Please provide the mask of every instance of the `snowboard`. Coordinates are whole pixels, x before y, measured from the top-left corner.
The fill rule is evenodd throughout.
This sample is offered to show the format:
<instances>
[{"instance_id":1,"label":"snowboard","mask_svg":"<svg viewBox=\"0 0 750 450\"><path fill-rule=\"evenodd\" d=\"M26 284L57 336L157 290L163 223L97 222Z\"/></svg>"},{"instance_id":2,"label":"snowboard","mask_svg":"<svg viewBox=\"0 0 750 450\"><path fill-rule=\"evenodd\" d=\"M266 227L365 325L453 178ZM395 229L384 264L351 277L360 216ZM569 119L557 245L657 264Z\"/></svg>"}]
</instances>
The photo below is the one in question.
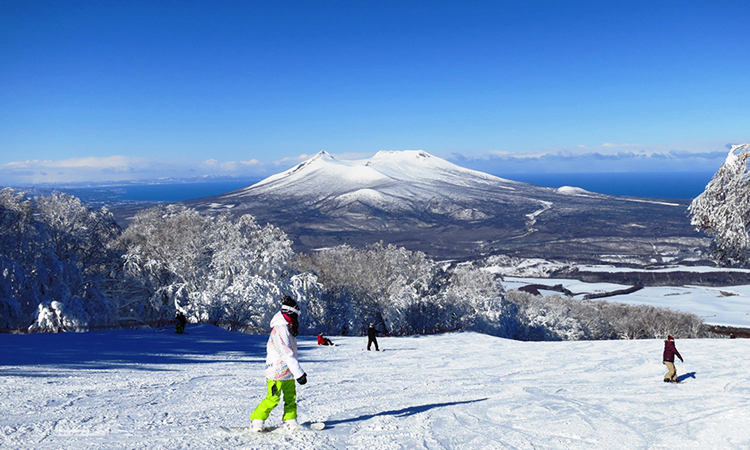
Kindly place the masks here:
<instances>
[{"instance_id":1,"label":"snowboard","mask_svg":"<svg viewBox=\"0 0 750 450\"><path fill-rule=\"evenodd\" d=\"M251 427L247 426L236 427L220 426L221 430L227 433L234 434L261 434L290 432L305 430L322 431L325 427L325 423L321 422L315 422L308 424L300 424L298 430L290 430L282 426L275 426L267 427L261 432L254 432Z\"/></svg>"}]
</instances>

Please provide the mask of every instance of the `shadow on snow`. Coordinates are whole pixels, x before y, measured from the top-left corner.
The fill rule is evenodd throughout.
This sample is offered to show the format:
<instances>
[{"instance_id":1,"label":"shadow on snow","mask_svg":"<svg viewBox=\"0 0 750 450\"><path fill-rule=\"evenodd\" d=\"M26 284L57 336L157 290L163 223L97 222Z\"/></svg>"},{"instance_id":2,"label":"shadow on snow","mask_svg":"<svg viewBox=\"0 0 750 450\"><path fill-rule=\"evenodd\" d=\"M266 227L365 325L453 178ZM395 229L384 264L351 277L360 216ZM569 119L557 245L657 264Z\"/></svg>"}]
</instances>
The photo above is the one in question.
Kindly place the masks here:
<instances>
[{"instance_id":1,"label":"shadow on snow","mask_svg":"<svg viewBox=\"0 0 750 450\"><path fill-rule=\"evenodd\" d=\"M265 358L267 335L250 335L227 331L211 325L188 325L185 334L175 334L172 329L126 329L77 333L38 333L22 335L5 334L0 336L0 345L4 348L0 355L0 375L11 375L2 366L52 366L63 369L82 369L105 370L119 368L156 371L170 370L162 365L194 363L228 362L244 362L263 363ZM33 372L22 370L14 375L35 376ZM49 376L48 372L40 375Z\"/></svg>"},{"instance_id":2,"label":"shadow on snow","mask_svg":"<svg viewBox=\"0 0 750 450\"><path fill-rule=\"evenodd\" d=\"M682 382L683 381L688 378L691 378L696 379L696 375L695 377L696 372L691 372L678 376L678 381Z\"/></svg>"},{"instance_id":3,"label":"shadow on snow","mask_svg":"<svg viewBox=\"0 0 750 450\"><path fill-rule=\"evenodd\" d=\"M337 425L368 420L380 416L390 416L405 417L428 411L435 408L473 403L487 400L487 398L480 399L461 401L437 403L408 407L397 410L387 411L359 416L354 418L328 421L325 422L327 428L332 428Z\"/></svg>"}]
</instances>

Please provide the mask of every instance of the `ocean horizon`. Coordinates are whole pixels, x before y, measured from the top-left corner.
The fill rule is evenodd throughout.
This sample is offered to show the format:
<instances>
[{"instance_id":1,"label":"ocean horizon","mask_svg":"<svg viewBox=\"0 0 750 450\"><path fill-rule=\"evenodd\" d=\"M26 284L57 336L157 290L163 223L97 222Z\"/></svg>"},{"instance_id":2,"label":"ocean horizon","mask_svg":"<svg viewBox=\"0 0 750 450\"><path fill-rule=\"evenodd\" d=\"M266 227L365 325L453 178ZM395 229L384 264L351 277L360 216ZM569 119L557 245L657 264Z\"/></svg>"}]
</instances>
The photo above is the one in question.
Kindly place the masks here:
<instances>
[{"instance_id":1,"label":"ocean horizon","mask_svg":"<svg viewBox=\"0 0 750 450\"><path fill-rule=\"evenodd\" d=\"M622 173L563 173L505 174L492 174L508 179L551 188L566 186L578 187L593 192L610 195L668 199L693 199L702 193L707 183L711 180L713 173L697 172L654 173L650 172L624 172ZM159 184L130 184L87 187L66 187L44 188L44 191L60 191L80 198L86 202L106 203L129 202L176 202L218 195L249 186L262 180L259 178L235 180L158 183ZM39 192L36 187L34 191Z\"/></svg>"},{"instance_id":2,"label":"ocean horizon","mask_svg":"<svg viewBox=\"0 0 750 450\"><path fill-rule=\"evenodd\" d=\"M555 188L566 186L578 187L593 192L610 195L668 199L693 199L702 193L714 174L713 172L616 172L614 173L545 173L515 174L506 175L496 174L494 175L539 186Z\"/></svg>"}]
</instances>

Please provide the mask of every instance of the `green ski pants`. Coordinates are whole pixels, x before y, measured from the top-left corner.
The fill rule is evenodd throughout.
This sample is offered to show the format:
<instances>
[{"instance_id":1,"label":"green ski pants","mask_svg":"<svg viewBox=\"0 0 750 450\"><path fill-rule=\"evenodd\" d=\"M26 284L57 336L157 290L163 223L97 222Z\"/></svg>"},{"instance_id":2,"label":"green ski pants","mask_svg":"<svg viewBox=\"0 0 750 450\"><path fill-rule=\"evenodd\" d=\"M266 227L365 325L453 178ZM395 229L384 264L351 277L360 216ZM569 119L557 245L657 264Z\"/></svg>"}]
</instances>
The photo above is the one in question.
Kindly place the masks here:
<instances>
[{"instance_id":1,"label":"green ski pants","mask_svg":"<svg viewBox=\"0 0 750 450\"><path fill-rule=\"evenodd\" d=\"M251 421L256 419L265 420L269 417L271 412L279 403L283 392L284 406L284 410L283 421L297 418L296 391L295 380L267 380L267 395L256 408L250 416Z\"/></svg>"}]
</instances>

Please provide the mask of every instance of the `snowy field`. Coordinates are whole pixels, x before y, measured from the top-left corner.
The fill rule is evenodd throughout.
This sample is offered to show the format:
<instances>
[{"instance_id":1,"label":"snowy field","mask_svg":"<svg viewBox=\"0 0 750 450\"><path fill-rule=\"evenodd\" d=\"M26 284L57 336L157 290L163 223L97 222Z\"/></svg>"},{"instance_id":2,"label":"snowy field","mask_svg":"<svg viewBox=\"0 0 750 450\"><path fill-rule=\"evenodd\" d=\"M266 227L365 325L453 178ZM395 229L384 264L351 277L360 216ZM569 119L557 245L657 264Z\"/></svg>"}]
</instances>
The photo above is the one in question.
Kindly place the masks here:
<instances>
[{"instance_id":1,"label":"snowy field","mask_svg":"<svg viewBox=\"0 0 750 450\"><path fill-rule=\"evenodd\" d=\"M385 352L363 351L367 338L333 337L337 347L318 347L313 337L300 338L300 359L310 378L307 385L298 387L300 422L326 421L327 430L256 435L228 434L219 430L219 425L243 426L264 392L263 367L266 336L241 335L206 325L188 325L188 334L178 335L169 330L124 330L58 334L0 335L0 449L18 449L528 449L750 449L750 358L750 339L678 340L677 345L686 362L676 364L684 385L664 384L661 341L517 342L474 333L378 339ZM272 425L281 421L279 409L268 420Z\"/></svg>"},{"instance_id":2,"label":"snowy field","mask_svg":"<svg viewBox=\"0 0 750 450\"><path fill-rule=\"evenodd\" d=\"M636 305L643 304L683 311L693 313L703 318L706 324L750 328L750 284L739 286L714 287L698 286L676 286L646 287L634 293L609 297L599 300ZM503 284L507 289L516 289L531 284L539 284L550 286L560 284L574 293L600 293L626 289L633 286L608 283L588 283L572 279L534 278L529 277L505 277ZM552 291L539 291L544 295L560 294ZM583 295L578 295L573 298L583 298Z\"/></svg>"}]
</instances>

